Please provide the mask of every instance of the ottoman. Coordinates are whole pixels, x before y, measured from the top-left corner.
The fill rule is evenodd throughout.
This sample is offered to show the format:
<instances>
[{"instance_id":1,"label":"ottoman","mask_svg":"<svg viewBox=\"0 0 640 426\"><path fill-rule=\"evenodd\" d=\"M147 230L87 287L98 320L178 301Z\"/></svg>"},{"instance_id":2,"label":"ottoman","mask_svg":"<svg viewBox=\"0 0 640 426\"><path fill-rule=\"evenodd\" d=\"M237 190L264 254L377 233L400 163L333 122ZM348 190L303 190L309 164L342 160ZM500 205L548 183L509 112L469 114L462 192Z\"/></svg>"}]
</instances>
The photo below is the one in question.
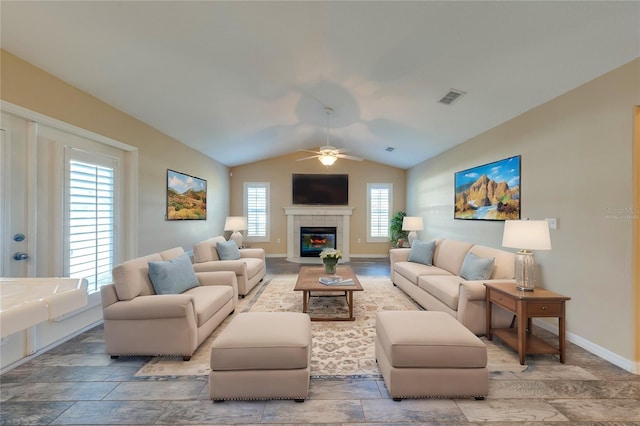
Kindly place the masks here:
<instances>
[{"instance_id":1,"label":"ottoman","mask_svg":"<svg viewBox=\"0 0 640 426\"><path fill-rule=\"evenodd\" d=\"M215 401L234 399L293 399L302 403L308 394L310 375L310 361L312 340L310 317L305 313L282 312L257 312L255 313L240 313L233 319L214 341L211 348L209 384L210 398Z\"/></svg>"},{"instance_id":2,"label":"ottoman","mask_svg":"<svg viewBox=\"0 0 640 426\"><path fill-rule=\"evenodd\" d=\"M426 311L383 311L377 313L376 326L375 354L387 388L392 398L397 401L403 398L438 397L474 397L482 400L488 393L487 349L484 343L468 329L447 313Z\"/></svg>"}]
</instances>

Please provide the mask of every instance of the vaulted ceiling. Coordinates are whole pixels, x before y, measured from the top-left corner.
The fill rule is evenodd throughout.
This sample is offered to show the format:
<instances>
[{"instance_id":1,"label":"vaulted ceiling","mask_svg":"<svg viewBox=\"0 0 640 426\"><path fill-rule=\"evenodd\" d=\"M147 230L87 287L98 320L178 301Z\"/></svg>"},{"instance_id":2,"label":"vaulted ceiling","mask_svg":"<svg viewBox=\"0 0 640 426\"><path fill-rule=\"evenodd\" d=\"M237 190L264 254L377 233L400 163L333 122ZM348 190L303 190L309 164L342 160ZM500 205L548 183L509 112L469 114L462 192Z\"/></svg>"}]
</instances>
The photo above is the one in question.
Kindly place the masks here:
<instances>
[{"instance_id":1,"label":"vaulted ceiling","mask_svg":"<svg viewBox=\"0 0 640 426\"><path fill-rule=\"evenodd\" d=\"M157 1L16 2L4 0L0 3L2 48L114 106L230 167L324 145L327 139L325 106L334 109L329 121L329 141L333 146L349 149L351 154L395 167L408 168L640 56L640 3L636 1L492 1L291 1L287 2ZM467 93L449 106L437 102L452 88Z\"/></svg>"}]
</instances>

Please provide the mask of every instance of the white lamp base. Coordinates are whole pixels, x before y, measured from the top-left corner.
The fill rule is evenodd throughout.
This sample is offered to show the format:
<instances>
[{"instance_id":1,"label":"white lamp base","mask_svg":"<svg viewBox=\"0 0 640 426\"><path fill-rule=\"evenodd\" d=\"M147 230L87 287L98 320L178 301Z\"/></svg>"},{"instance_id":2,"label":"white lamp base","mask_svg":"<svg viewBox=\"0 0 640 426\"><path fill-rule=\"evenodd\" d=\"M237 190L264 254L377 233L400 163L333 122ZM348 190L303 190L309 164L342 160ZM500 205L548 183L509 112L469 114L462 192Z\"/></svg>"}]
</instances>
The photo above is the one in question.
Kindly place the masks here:
<instances>
[{"instance_id":1,"label":"white lamp base","mask_svg":"<svg viewBox=\"0 0 640 426\"><path fill-rule=\"evenodd\" d=\"M537 268L533 253L523 249L516 253L515 268L515 273L516 287L518 290L529 291L533 291L535 287L536 277L536 268Z\"/></svg>"},{"instance_id":2,"label":"white lamp base","mask_svg":"<svg viewBox=\"0 0 640 426\"><path fill-rule=\"evenodd\" d=\"M410 231L408 235L408 240L410 248L413 244L413 243L417 238L417 232L415 231Z\"/></svg>"},{"instance_id":3,"label":"white lamp base","mask_svg":"<svg viewBox=\"0 0 640 426\"><path fill-rule=\"evenodd\" d=\"M238 248L242 248L243 241L243 237L242 233L238 231L234 231L231 235L229 240L233 240L236 244Z\"/></svg>"}]
</instances>

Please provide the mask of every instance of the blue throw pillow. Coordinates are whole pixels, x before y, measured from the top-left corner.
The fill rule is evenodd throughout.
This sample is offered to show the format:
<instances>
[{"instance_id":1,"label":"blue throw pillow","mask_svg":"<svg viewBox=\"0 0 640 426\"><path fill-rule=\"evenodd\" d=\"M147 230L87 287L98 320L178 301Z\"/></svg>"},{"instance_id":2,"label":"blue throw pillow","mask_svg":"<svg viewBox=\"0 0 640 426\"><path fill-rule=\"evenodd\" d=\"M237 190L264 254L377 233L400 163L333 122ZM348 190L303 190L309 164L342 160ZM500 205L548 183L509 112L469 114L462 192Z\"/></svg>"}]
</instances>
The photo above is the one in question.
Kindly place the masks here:
<instances>
[{"instance_id":1,"label":"blue throw pillow","mask_svg":"<svg viewBox=\"0 0 640 426\"><path fill-rule=\"evenodd\" d=\"M221 260L236 260L241 258L240 252L234 240L228 240L230 241L218 242L216 243L216 247L218 255Z\"/></svg>"},{"instance_id":2,"label":"blue throw pillow","mask_svg":"<svg viewBox=\"0 0 640 426\"><path fill-rule=\"evenodd\" d=\"M424 264L429 266L433 266L433 256L436 242L435 240L427 242L422 241L418 240L414 240L411 247L408 260L411 262L415 262Z\"/></svg>"},{"instance_id":3,"label":"blue throw pillow","mask_svg":"<svg viewBox=\"0 0 640 426\"><path fill-rule=\"evenodd\" d=\"M191 288L198 286L199 284L189 257L186 253L173 259L165 261L156 261L148 262L149 270L149 277L155 290L156 294L179 294Z\"/></svg>"},{"instance_id":4,"label":"blue throw pillow","mask_svg":"<svg viewBox=\"0 0 640 426\"><path fill-rule=\"evenodd\" d=\"M470 252L468 252L463 262L460 273L460 276L466 280L485 280L490 278L494 264L494 258L481 258Z\"/></svg>"}]
</instances>

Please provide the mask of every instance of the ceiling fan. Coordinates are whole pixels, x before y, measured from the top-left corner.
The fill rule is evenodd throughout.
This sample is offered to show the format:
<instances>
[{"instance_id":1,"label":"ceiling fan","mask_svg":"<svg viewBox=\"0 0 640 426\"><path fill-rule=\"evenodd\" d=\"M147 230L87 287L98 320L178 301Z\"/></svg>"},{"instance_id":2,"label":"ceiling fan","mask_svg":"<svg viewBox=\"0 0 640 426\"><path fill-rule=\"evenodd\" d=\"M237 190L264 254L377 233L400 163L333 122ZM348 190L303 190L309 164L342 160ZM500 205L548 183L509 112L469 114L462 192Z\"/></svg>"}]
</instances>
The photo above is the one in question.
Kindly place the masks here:
<instances>
[{"instance_id":1,"label":"ceiling fan","mask_svg":"<svg viewBox=\"0 0 640 426\"><path fill-rule=\"evenodd\" d=\"M362 161L363 158L344 154L346 150L337 148L329 144L329 117L333 110L332 108L326 107L325 109L327 116L326 145L319 148L319 151L314 151L301 149L300 151L309 152L315 154L315 155L298 159L295 161L301 161L316 158L318 158L321 163L326 166L331 166L339 158L357 161Z\"/></svg>"}]
</instances>

